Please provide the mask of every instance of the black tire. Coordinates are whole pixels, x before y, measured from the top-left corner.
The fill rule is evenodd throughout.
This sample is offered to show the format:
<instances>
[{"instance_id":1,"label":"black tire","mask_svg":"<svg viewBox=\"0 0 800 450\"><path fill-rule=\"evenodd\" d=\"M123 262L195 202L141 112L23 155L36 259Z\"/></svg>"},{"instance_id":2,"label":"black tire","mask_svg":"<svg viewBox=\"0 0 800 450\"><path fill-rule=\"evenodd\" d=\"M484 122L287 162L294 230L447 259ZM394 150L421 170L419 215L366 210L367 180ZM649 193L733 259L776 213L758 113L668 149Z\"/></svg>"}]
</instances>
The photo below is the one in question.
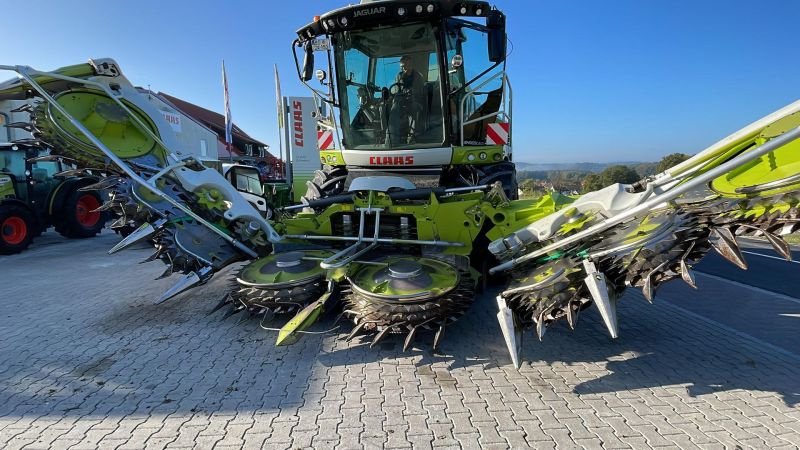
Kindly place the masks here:
<instances>
[{"instance_id":1,"label":"black tire","mask_svg":"<svg viewBox=\"0 0 800 450\"><path fill-rule=\"evenodd\" d=\"M100 194L96 191L82 191L76 189L70 193L65 202L59 209L58 217L53 217L53 221L56 231L66 238L76 239L92 237L98 234L103 228L107 219L106 213L102 212L92 212L92 210L100 206L103 202Z\"/></svg>"},{"instance_id":2,"label":"black tire","mask_svg":"<svg viewBox=\"0 0 800 450\"><path fill-rule=\"evenodd\" d=\"M479 177L478 185L491 184L500 181L509 200L514 200L518 199L518 185L516 177L515 163L508 161L499 162L499 163L483 166L475 166Z\"/></svg>"},{"instance_id":3,"label":"black tire","mask_svg":"<svg viewBox=\"0 0 800 450\"><path fill-rule=\"evenodd\" d=\"M343 192L347 176L347 171L345 167L336 167L325 165L322 169L316 171L313 179L307 182L307 191L303 198L308 201L324 198L339 194Z\"/></svg>"},{"instance_id":4,"label":"black tire","mask_svg":"<svg viewBox=\"0 0 800 450\"><path fill-rule=\"evenodd\" d=\"M37 225L36 224L35 217L29 209L21 205L11 204L0 205L0 254L7 255L19 253L25 250L29 246L33 239Z\"/></svg>"}]
</instances>

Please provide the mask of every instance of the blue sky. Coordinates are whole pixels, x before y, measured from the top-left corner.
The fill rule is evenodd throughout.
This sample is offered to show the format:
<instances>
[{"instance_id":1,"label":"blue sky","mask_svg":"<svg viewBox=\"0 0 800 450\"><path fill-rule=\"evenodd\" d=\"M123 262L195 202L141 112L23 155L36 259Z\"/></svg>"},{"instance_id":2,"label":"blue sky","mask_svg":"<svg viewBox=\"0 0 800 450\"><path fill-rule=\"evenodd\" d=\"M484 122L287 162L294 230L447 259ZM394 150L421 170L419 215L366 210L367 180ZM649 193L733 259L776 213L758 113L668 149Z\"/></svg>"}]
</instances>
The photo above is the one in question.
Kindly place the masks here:
<instances>
[{"instance_id":1,"label":"blue sky","mask_svg":"<svg viewBox=\"0 0 800 450\"><path fill-rule=\"evenodd\" d=\"M514 90L515 160L532 162L649 161L674 151L693 153L748 123L800 97L797 19L800 15L800 2L793 0L752 1L730 0L658 0L570 1L498 0L494 3L508 14L508 32L514 48L508 63ZM346 0L280 1L140 0L134 3L120 0L39 0L34 10L25 1L4 2L2 22L6 31L0 53L0 64L22 64L48 70L97 57L114 57L131 81L220 112L222 108L220 60L226 59L234 121L250 134L278 149L272 65L278 63L285 95L307 95L295 77L290 45L295 30L323 12L345 5Z\"/></svg>"}]
</instances>

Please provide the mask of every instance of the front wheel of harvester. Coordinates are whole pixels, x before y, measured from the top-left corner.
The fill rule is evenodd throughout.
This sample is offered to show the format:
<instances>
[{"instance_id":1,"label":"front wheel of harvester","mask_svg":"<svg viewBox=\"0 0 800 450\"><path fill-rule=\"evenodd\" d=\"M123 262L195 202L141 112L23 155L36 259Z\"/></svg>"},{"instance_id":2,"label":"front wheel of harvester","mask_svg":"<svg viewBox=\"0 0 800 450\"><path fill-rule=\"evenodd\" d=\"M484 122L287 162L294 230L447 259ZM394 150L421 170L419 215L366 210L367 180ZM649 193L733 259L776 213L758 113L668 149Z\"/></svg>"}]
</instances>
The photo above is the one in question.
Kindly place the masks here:
<instances>
[{"instance_id":1,"label":"front wheel of harvester","mask_svg":"<svg viewBox=\"0 0 800 450\"><path fill-rule=\"evenodd\" d=\"M303 198L310 201L332 196L343 192L347 176L347 169L343 167L337 167L325 165L321 170L316 170L313 179L307 182L307 191Z\"/></svg>"},{"instance_id":2,"label":"front wheel of harvester","mask_svg":"<svg viewBox=\"0 0 800 450\"><path fill-rule=\"evenodd\" d=\"M28 247L32 241L36 225L33 215L29 210L21 205L0 205L0 254L5 255L20 253Z\"/></svg>"},{"instance_id":3,"label":"front wheel of harvester","mask_svg":"<svg viewBox=\"0 0 800 450\"><path fill-rule=\"evenodd\" d=\"M89 191L83 192L77 189L68 196L66 201L60 210L60 217L54 218L55 228L61 235L70 238L86 238L95 236L101 231L105 224L106 218L104 212L94 211L102 205L102 200L99 193L95 191Z\"/></svg>"},{"instance_id":4,"label":"front wheel of harvester","mask_svg":"<svg viewBox=\"0 0 800 450\"><path fill-rule=\"evenodd\" d=\"M516 177L515 163L508 161L503 161L498 163L481 166L477 166L477 170L479 178L477 185L490 185L498 181L500 181L509 200L514 200L518 199L518 185Z\"/></svg>"}]
</instances>

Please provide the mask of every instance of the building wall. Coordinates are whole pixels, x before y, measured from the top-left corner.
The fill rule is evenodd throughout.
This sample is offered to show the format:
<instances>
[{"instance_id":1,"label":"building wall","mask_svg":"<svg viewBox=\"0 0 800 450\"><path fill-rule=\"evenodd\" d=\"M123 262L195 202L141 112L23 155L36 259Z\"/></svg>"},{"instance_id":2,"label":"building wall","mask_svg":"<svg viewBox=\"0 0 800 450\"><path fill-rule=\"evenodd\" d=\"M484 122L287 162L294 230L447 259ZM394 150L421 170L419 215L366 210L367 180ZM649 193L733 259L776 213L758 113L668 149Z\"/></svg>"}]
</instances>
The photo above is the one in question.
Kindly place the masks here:
<instances>
[{"instance_id":1,"label":"building wall","mask_svg":"<svg viewBox=\"0 0 800 450\"><path fill-rule=\"evenodd\" d=\"M154 106L162 112L164 119L168 122L175 133L177 140L181 146L180 150L184 155L191 154L200 160L218 160L217 139L217 134L171 106L156 95L152 94L143 93Z\"/></svg>"}]
</instances>

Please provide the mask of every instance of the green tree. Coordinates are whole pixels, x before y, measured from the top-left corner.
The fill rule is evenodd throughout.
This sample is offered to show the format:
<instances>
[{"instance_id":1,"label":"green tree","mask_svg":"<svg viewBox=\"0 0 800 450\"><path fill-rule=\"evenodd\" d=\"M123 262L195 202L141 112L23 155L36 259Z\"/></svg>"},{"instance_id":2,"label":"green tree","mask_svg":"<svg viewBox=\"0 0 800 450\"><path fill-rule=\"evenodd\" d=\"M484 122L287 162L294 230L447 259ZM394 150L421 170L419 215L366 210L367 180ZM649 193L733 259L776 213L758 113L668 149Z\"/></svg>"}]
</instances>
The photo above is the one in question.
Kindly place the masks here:
<instances>
[{"instance_id":1,"label":"green tree","mask_svg":"<svg viewBox=\"0 0 800 450\"><path fill-rule=\"evenodd\" d=\"M601 178L599 174L590 173L583 178L581 187L583 193L586 193L598 190L604 187L601 181Z\"/></svg>"},{"instance_id":2,"label":"green tree","mask_svg":"<svg viewBox=\"0 0 800 450\"><path fill-rule=\"evenodd\" d=\"M527 193L532 193L534 189L535 185L535 181L531 178L530 178L522 180L519 184L519 188L524 192Z\"/></svg>"},{"instance_id":3,"label":"green tree","mask_svg":"<svg viewBox=\"0 0 800 450\"><path fill-rule=\"evenodd\" d=\"M682 153L673 153L663 157L658 164L657 169L657 173L662 172L690 158L690 155Z\"/></svg>"},{"instance_id":4,"label":"green tree","mask_svg":"<svg viewBox=\"0 0 800 450\"><path fill-rule=\"evenodd\" d=\"M608 167L600 173L600 181L603 187L616 183L630 184L639 180L640 178L636 171L629 167L624 165L616 165Z\"/></svg>"}]
</instances>

